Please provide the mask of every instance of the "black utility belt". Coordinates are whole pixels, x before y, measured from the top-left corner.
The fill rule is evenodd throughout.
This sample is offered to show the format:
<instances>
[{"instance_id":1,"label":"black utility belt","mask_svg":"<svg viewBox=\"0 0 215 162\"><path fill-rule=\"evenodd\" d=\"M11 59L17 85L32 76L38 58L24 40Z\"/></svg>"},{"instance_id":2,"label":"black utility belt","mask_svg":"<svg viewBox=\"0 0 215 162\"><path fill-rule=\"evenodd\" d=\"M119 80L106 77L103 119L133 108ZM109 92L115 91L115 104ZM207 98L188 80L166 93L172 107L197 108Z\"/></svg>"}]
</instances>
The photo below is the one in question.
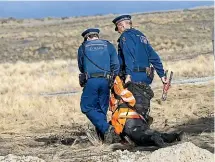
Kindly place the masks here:
<instances>
[{"instance_id":1,"label":"black utility belt","mask_svg":"<svg viewBox=\"0 0 215 162\"><path fill-rule=\"evenodd\" d=\"M82 73L80 74L79 75L79 83L81 87L84 87L86 84L88 79L93 78L103 78L108 79L110 83L109 82L110 86L109 84L110 87L113 83L113 76L112 76L108 73L94 73L90 74Z\"/></svg>"},{"instance_id":2,"label":"black utility belt","mask_svg":"<svg viewBox=\"0 0 215 162\"><path fill-rule=\"evenodd\" d=\"M152 79L154 78L154 67L152 66L150 67L141 67L135 68L134 67L133 72L145 72L147 75L148 76Z\"/></svg>"},{"instance_id":3,"label":"black utility belt","mask_svg":"<svg viewBox=\"0 0 215 162\"><path fill-rule=\"evenodd\" d=\"M135 68L134 67L133 72L146 72L148 68L149 70L149 67L138 67L140 68Z\"/></svg>"},{"instance_id":4,"label":"black utility belt","mask_svg":"<svg viewBox=\"0 0 215 162\"><path fill-rule=\"evenodd\" d=\"M110 74L106 73L91 73L93 74L88 74L88 78L109 78L110 76Z\"/></svg>"}]
</instances>

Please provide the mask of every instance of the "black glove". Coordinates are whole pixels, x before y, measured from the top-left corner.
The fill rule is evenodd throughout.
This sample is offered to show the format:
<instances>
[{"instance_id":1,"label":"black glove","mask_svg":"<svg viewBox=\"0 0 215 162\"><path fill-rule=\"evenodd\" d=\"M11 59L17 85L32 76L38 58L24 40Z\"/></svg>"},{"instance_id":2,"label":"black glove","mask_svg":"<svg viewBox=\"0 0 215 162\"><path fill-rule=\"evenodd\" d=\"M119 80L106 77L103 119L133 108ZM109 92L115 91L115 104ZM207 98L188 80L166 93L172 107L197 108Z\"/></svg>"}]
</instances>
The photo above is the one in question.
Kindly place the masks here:
<instances>
[{"instance_id":1,"label":"black glove","mask_svg":"<svg viewBox=\"0 0 215 162\"><path fill-rule=\"evenodd\" d=\"M85 73L81 73L80 75L79 73L79 83L81 87L84 87L87 81L87 78Z\"/></svg>"},{"instance_id":2,"label":"black glove","mask_svg":"<svg viewBox=\"0 0 215 162\"><path fill-rule=\"evenodd\" d=\"M109 88L111 89L113 87L116 76L115 74L111 74L108 79L109 79Z\"/></svg>"}]
</instances>

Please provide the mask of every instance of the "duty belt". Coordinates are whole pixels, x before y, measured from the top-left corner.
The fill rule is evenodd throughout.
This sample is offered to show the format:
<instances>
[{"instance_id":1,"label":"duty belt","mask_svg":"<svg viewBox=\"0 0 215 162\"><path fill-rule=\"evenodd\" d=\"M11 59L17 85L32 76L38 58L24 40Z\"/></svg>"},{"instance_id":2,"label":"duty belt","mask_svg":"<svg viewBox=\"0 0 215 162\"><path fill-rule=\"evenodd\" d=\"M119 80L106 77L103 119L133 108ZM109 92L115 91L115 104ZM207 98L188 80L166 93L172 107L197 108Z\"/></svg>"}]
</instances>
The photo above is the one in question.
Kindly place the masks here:
<instances>
[{"instance_id":1,"label":"duty belt","mask_svg":"<svg viewBox=\"0 0 215 162\"><path fill-rule=\"evenodd\" d=\"M89 78L108 78L111 76L107 73L91 73L93 74L89 74Z\"/></svg>"},{"instance_id":2,"label":"duty belt","mask_svg":"<svg viewBox=\"0 0 215 162\"><path fill-rule=\"evenodd\" d=\"M135 68L134 67L133 72L146 72L146 69L148 68L142 67L137 67L139 68Z\"/></svg>"}]
</instances>

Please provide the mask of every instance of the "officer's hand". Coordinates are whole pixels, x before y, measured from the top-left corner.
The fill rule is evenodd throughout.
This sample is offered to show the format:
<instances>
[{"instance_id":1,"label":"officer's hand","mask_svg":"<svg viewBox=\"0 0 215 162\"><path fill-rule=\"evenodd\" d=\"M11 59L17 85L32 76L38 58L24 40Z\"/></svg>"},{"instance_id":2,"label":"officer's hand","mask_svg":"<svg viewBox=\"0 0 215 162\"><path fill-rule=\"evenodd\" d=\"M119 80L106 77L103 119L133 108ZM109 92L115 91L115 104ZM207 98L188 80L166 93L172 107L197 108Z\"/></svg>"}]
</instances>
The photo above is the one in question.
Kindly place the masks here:
<instances>
[{"instance_id":1,"label":"officer's hand","mask_svg":"<svg viewBox=\"0 0 215 162\"><path fill-rule=\"evenodd\" d=\"M131 76L129 75L127 75L125 81L125 83L127 83L131 81Z\"/></svg>"},{"instance_id":2,"label":"officer's hand","mask_svg":"<svg viewBox=\"0 0 215 162\"><path fill-rule=\"evenodd\" d=\"M164 78L166 77L164 75L161 79L161 80L163 84L167 84L169 82L168 79Z\"/></svg>"}]
</instances>

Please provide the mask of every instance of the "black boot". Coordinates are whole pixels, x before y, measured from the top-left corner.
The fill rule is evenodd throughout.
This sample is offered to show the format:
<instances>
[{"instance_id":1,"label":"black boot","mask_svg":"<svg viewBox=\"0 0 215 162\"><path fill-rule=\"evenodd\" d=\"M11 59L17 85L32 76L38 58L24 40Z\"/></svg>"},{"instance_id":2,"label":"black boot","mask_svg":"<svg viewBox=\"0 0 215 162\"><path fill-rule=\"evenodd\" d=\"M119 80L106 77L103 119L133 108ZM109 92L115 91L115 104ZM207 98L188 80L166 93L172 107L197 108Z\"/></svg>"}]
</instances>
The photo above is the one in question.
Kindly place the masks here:
<instances>
[{"instance_id":1,"label":"black boot","mask_svg":"<svg viewBox=\"0 0 215 162\"><path fill-rule=\"evenodd\" d=\"M120 136L115 133L114 128L111 124L108 129L105 133L104 136L104 143L109 144L116 143L120 141L121 140Z\"/></svg>"},{"instance_id":2,"label":"black boot","mask_svg":"<svg viewBox=\"0 0 215 162\"><path fill-rule=\"evenodd\" d=\"M185 132L181 131L176 133L176 137L177 141L182 141L184 137L184 133Z\"/></svg>"},{"instance_id":3,"label":"black boot","mask_svg":"<svg viewBox=\"0 0 215 162\"><path fill-rule=\"evenodd\" d=\"M166 147L167 146L160 134L156 133L155 133L151 136L151 140L155 143L156 146L161 147L159 148Z\"/></svg>"},{"instance_id":4,"label":"black boot","mask_svg":"<svg viewBox=\"0 0 215 162\"><path fill-rule=\"evenodd\" d=\"M147 122L149 126L153 123L153 117L149 116L148 115Z\"/></svg>"},{"instance_id":5,"label":"black boot","mask_svg":"<svg viewBox=\"0 0 215 162\"><path fill-rule=\"evenodd\" d=\"M163 138L164 142L170 143L178 141L181 141L183 137L183 133L184 133L182 130L181 132L173 133L162 133L161 136Z\"/></svg>"}]
</instances>

